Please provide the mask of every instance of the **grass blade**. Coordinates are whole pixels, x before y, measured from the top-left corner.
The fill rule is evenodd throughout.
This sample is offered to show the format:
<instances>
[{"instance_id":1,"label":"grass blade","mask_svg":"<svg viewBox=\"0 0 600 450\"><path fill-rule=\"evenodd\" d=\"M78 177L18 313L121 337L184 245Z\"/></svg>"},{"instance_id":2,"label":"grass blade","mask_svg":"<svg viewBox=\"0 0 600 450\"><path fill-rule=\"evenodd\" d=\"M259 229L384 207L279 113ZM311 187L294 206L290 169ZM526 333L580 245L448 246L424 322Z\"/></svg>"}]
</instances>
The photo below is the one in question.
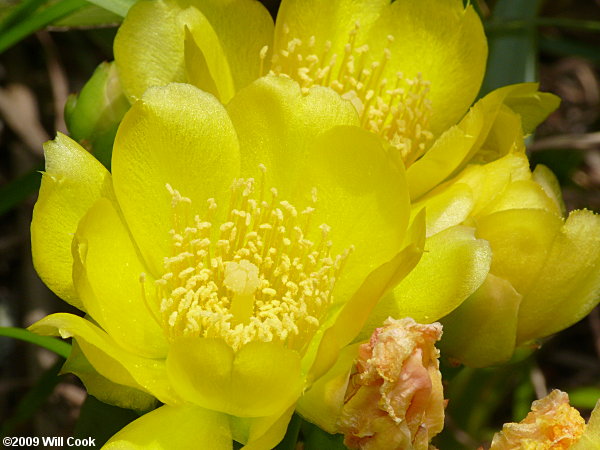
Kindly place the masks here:
<instances>
[{"instance_id":1,"label":"grass blade","mask_svg":"<svg viewBox=\"0 0 600 450\"><path fill-rule=\"evenodd\" d=\"M4 32L0 36L0 54L29 35L42 28L74 12L88 4L87 0L62 0L57 3L53 4L33 15Z\"/></svg>"},{"instance_id":2,"label":"grass blade","mask_svg":"<svg viewBox=\"0 0 600 450\"><path fill-rule=\"evenodd\" d=\"M50 337L37 335L25 329L14 327L0 327L0 336L8 337L17 339L37 345L53 352L66 359L69 355L71 350L71 345L63 341Z\"/></svg>"}]
</instances>

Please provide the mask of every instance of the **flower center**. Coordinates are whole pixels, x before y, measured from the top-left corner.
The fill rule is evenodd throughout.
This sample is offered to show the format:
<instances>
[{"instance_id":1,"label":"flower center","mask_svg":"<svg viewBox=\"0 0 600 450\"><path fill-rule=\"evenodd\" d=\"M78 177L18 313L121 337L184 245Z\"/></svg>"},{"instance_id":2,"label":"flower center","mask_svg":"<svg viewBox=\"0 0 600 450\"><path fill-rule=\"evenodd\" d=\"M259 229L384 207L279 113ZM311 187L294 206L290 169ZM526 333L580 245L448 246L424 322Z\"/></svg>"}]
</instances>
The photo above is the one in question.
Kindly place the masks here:
<instances>
[{"instance_id":1,"label":"flower center","mask_svg":"<svg viewBox=\"0 0 600 450\"><path fill-rule=\"evenodd\" d=\"M353 103L359 115L363 127L383 137L396 151L397 155L407 167L425 153L433 137L428 128L431 111L431 105L427 96L430 84L419 75L413 79L405 78L401 72L396 73L394 79L388 80L384 75L384 70L392 55L390 45L394 40L393 36L388 36L388 43L381 55L374 55L366 44L359 47L355 41L360 27L358 22L350 33L342 55L332 52L330 40L326 42L322 51L317 52L315 48L316 37L312 36L306 43L299 39L289 37L289 28L284 25L284 33L287 39L287 45L272 56L270 74L286 75L299 82L304 92L314 85L330 87ZM262 69L267 53L266 46L260 53Z\"/></svg>"},{"instance_id":2,"label":"flower center","mask_svg":"<svg viewBox=\"0 0 600 450\"><path fill-rule=\"evenodd\" d=\"M331 243L328 239L329 226L321 225L321 240L317 245L306 238L310 227L310 218L315 208L316 191L313 196L313 205L299 213L289 202L277 200L277 190L271 188L271 201L264 201L261 188L257 199L253 179L238 179L232 185L230 205L227 220L219 225L215 219L218 207L214 199L209 199L206 217L192 216L192 202L167 184L172 200L174 226L170 232L173 245L172 256L164 258L164 273L157 283L162 324L169 339L184 336L221 337L236 350L249 341L279 341L288 347L302 351L316 331L324 314L332 301L332 291L349 251L334 257L330 254Z\"/></svg>"}]
</instances>

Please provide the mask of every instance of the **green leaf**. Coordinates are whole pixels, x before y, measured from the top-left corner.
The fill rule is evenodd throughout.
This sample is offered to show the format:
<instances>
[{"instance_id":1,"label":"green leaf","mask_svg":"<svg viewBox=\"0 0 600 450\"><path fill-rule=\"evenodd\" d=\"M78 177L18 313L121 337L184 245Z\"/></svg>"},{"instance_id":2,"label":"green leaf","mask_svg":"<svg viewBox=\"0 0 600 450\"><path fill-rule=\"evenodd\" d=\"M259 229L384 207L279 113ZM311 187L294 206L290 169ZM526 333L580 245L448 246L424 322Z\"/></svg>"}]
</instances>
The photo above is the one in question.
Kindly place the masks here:
<instances>
[{"instance_id":1,"label":"green leaf","mask_svg":"<svg viewBox=\"0 0 600 450\"><path fill-rule=\"evenodd\" d=\"M44 167L40 165L31 171L17 179L0 188L0 216L14 208L29 196L39 189L41 181L41 172Z\"/></svg>"},{"instance_id":2,"label":"green leaf","mask_svg":"<svg viewBox=\"0 0 600 450\"><path fill-rule=\"evenodd\" d=\"M533 21L537 16L542 0L498 0L494 9L491 21L492 26L487 26L489 50L488 66L480 94L482 96L499 87L511 84L536 80L536 67L537 55L536 34L537 30ZM500 23L519 21L520 27L501 28Z\"/></svg>"},{"instance_id":3,"label":"green leaf","mask_svg":"<svg viewBox=\"0 0 600 450\"><path fill-rule=\"evenodd\" d=\"M70 14L83 7L87 4L86 0L61 0L31 15L0 34L0 53L1 53L36 31Z\"/></svg>"},{"instance_id":4,"label":"green leaf","mask_svg":"<svg viewBox=\"0 0 600 450\"><path fill-rule=\"evenodd\" d=\"M304 450L321 450L325 449L330 450L347 450L347 447L343 443L343 435L340 434L332 435L324 431L315 425L304 421L301 428L304 439Z\"/></svg>"},{"instance_id":5,"label":"green leaf","mask_svg":"<svg viewBox=\"0 0 600 450\"><path fill-rule=\"evenodd\" d=\"M48 0L26 0L13 7L0 24L0 33L12 26L26 19L27 17L32 15L40 6L44 4Z\"/></svg>"},{"instance_id":6,"label":"green leaf","mask_svg":"<svg viewBox=\"0 0 600 450\"><path fill-rule=\"evenodd\" d=\"M71 345L55 338L44 336L40 336L25 329L14 327L0 327L0 336L3 336L17 339L37 345L53 352L66 359L69 355L71 350Z\"/></svg>"},{"instance_id":7,"label":"green leaf","mask_svg":"<svg viewBox=\"0 0 600 450\"><path fill-rule=\"evenodd\" d=\"M125 17L129 9L137 0L89 0L89 2L94 4L102 8L112 12L122 17Z\"/></svg>"},{"instance_id":8,"label":"green leaf","mask_svg":"<svg viewBox=\"0 0 600 450\"><path fill-rule=\"evenodd\" d=\"M117 25L122 21L122 17L114 13L95 5L90 4L68 16L53 23L52 26L63 27L70 27L74 28L81 27L95 27Z\"/></svg>"},{"instance_id":9,"label":"green leaf","mask_svg":"<svg viewBox=\"0 0 600 450\"><path fill-rule=\"evenodd\" d=\"M600 398L600 387L594 386L590 386L586 387L581 387L572 389L568 392L570 400L570 404L576 408L589 409L593 409Z\"/></svg>"},{"instance_id":10,"label":"green leaf","mask_svg":"<svg viewBox=\"0 0 600 450\"><path fill-rule=\"evenodd\" d=\"M61 379L58 374L65 359L61 358L50 368L44 373L33 387L21 400L17 406L13 415L2 423L0 430L0 437L12 435L17 426L29 420L47 399L54 390L55 386L59 383Z\"/></svg>"}]
</instances>

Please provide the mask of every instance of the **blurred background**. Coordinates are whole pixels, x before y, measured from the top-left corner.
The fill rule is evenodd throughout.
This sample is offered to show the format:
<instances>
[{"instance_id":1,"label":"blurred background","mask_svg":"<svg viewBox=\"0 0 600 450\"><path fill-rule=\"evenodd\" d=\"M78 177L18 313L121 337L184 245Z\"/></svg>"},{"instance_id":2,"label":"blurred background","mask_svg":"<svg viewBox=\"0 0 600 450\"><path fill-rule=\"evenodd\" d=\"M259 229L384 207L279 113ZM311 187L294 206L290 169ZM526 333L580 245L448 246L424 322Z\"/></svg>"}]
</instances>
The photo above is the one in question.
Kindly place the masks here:
<instances>
[{"instance_id":1,"label":"blurred background","mask_svg":"<svg viewBox=\"0 0 600 450\"><path fill-rule=\"evenodd\" d=\"M39 280L31 264L29 225L43 166L42 143L54 137L57 130L66 133L63 110L69 94L79 91L101 61L112 61L112 43L120 17L81 0L0 0L0 326L25 327L51 312L70 310L68 306L52 294ZM540 81L542 90L555 93L562 98L562 105L527 142L532 165L544 163L559 177L568 210L586 207L600 213L600 0L472 0L483 19L490 46L488 69L481 95L503 85L525 81ZM443 368L454 401L449 404L446 430L434 443L441 449L473 449L487 442L505 422L522 420L533 401L553 388L564 390L586 418L600 395L600 311L597 307L586 319L546 341L538 352L515 360L512 365L482 370ZM89 398L75 376L58 374L63 360L55 354L20 340L0 337L0 434L12 436L90 436L97 420L109 421L101 428L116 429L135 418L135 413L109 407ZM263 0L274 16L278 7L278 0Z\"/></svg>"}]
</instances>

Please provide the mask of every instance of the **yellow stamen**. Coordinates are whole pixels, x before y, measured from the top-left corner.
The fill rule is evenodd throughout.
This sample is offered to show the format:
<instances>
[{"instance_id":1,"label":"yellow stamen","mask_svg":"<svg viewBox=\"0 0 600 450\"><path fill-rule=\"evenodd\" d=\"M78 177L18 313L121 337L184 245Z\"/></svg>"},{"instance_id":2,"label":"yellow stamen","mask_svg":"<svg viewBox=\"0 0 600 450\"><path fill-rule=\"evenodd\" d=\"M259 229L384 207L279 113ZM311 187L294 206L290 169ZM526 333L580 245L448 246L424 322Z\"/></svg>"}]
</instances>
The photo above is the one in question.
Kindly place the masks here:
<instances>
[{"instance_id":1,"label":"yellow stamen","mask_svg":"<svg viewBox=\"0 0 600 450\"><path fill-rule=\"evenodd\" d=\"M220 337L235 349L253 340L266 342L279 341L291 348L302 350L316 331L325 312L332 302L332 290L349 250L332 258L330 253L329 226L321 225L321 241L315 244L308 239L310 218L316 207L316 195L313 191L313 204L299 213L288 201L278 201L276 189L271 189L271 201L263 201L264 189L262 185L255 196L254 179L241 179L234 182L231 193L231 204L225 222L217 224L215 219L217 203L209 198L206 217L194 216L192 202L167 184L173 200L172 256L164 258L164 273L157 283L162 327L170 340L182 336Z\"/></svg>"},{"instance_id":2,"label":"yellow stamen","mask_svg":"<svg viewBox=\"0 0 600 450\"><path fill-rule=\"evenodd\" d=\"M426 152L433 138L433 134L427 130L431 113L431 105L428 99L429 83L422 78L420 74L413 78L407 78L401 73L397 73L393 81L384 77L385 68L392 56L391 45L395 38L388 35L388 44L381 55L374 55L367 44L358 45L360 26L357 22L350 33L342 55L331 53L331 42L327 41L319 55L316 51L314 35L306 42L289 35L289 27L284 26L284 40L288 44L273 55L271 63L271 74L288 76L298 81L305 93L313 86L318 85L330 87L352 103L358 112L363 127L383 137L396 151L396 155L407 166L413 163ZM261 51L261 67L264 56Z\"/></svg>"}]
</instances>

